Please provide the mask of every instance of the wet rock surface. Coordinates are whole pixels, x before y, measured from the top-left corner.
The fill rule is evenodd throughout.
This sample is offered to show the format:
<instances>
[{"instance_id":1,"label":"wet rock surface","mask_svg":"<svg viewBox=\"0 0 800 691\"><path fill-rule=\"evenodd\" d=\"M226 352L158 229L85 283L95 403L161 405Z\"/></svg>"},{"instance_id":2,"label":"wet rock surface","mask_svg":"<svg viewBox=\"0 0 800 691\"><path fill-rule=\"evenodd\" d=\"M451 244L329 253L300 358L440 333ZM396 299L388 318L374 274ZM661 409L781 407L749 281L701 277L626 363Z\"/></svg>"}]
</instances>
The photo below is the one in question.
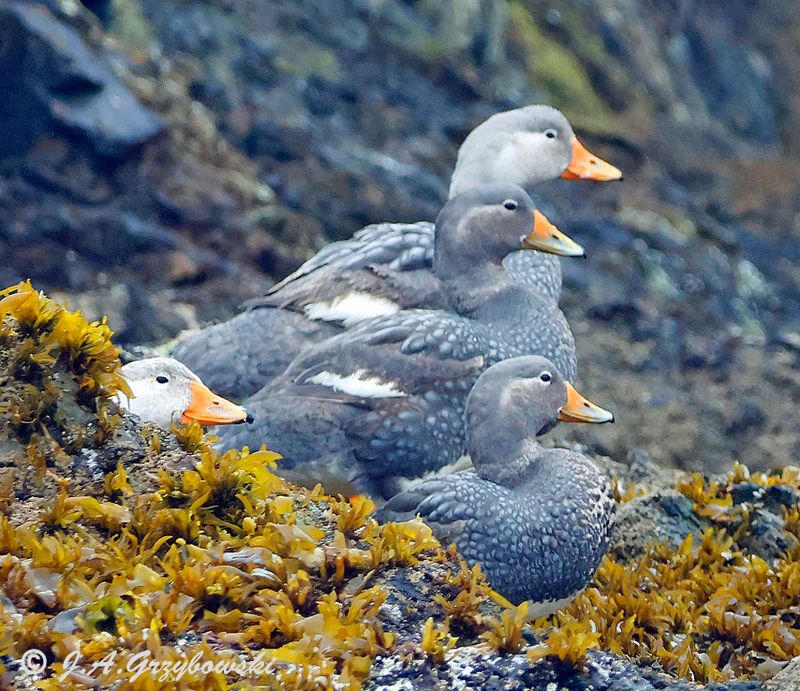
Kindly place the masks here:
<instances>
[{"instance_id":1,"label":"wet rock surface","mask_svg":"<svg viewBox=\"0 0 800 691\"><path fill-rule=\"evenodd\" d=\"M501 655L474 648L463 648L445 665L436 668L422 661L402 664L395 658L386 658L378 660L365 689L396 689L400 691L410 691L418 689L473 688L518 690L529 689L547 689L583 691L689 691L701 688L697 685L668 678L654 670L642 669L610 654L594 651L589 654L582 670L577 671L559 662L546 661L533 665L522 655ZM761 682L733 682L726 684L711 684L704 687L707 691L755 691L762 688Z\"/></svg>"},{"instance_id":2,"label":"wet rock surface","mask_svg":"<svg viewBox=\"0 0 800 691\"><path fill-rule=\"evenodd\" d=\"M110 68L87 47L76 30L55 18L46 8L35 3L11 2L0 8L0 31L4 35L0 57L4 66L0 74L0 88L15 95L14 104L6 104L5 113L9 136L4 137L0 154L5 155L27 150L46 130L64 130L81 139L94 154L107 157L121 157L154 138L164 130L164 124L156 114L141 105L131 93L113 74Z\"/></svg>"}]
</instances>

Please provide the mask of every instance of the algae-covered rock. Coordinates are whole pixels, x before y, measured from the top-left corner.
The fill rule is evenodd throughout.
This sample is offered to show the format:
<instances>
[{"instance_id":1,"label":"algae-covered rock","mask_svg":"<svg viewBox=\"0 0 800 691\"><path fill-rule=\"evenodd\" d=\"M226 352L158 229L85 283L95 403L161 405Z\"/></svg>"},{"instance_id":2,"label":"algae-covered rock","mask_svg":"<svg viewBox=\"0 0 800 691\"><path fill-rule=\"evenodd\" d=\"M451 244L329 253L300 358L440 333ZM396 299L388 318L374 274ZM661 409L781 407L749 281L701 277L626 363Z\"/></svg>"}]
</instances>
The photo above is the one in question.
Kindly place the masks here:
<instances>
[{"instance_id":1,"label":"algae-covered rock","mask_svg":"<svg viewBox=\"0 0 800 691\"><path fill-rule=\"evenodd\" d=\"M110 329L63 309L25 283L0 292L0 624L0 672L6 688L116 688L122 673L130 688L153 688L153 669L165 674L169 688L229 688L246 669L252 683L271 688L450 688L691 689L709 681L708 689L756 689L800 651L795 603L800 594L796 544L800 531L800 471L790 468L771 475L749 473L742 465L718 479L659 471L637 452L628 466L597 458L614 476L621 508L615 541L589 588L561 613L526 625L526 604L514 608L490 588L478 566L469 569L452 548L443 551L423 522L379 525L371 516L374 506L368 498L343 499L292 486L279 477L279 455L267 450L218 453L197 425L164 431L118 411L112 395L125 386ZM194 659L219 665L220 673L196 668L166 674L167 664ZM44 654L45 668L38 671L25 664L34 648ZM129 679L144 657L155 666L143 676ZM91 667L113 654L116 667L101 664Z\"/></svg>"}]
</instances>

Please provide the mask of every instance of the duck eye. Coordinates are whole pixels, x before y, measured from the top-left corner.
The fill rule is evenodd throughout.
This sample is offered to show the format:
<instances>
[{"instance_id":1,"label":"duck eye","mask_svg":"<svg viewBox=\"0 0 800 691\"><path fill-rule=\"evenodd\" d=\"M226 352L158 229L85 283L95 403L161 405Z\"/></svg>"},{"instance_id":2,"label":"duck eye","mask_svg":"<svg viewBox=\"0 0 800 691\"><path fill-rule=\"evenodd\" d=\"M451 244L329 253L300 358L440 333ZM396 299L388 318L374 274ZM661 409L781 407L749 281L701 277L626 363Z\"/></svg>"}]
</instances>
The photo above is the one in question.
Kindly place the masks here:
<instances>
[{"instance_id":1,"label":"duck eye","mask_svg":"<svg viewBox=\"0 0 800 691\"><path fill-rule=\"evenodd\" d=\"M545 371L541 373L539 379L543 382L548 383L552 380L552 376L550 372Z\"/></svg>"},{"instance_id":2,"label":"duck eye","mask_svg":"<svg viewBox=\"0 0 800 691\"><path fill-rule=\"evenodd\" d=\"M554 128L550 128L546 130L545 129L544 135L548 138L552 139L557 137L557 132Z\"/></svg>"},{"instance_id":3,"label":"duck eye","mask_svg":"<svg viewBox=\"0 0 800 691\"><path fill-rule=\"evenodd\" d=\"M503 202L503 204L504 208L510 211L515 211L518 207L518 205L516 201L512 199L508 199Z\"/></svg>"},{"instance_id":4,"label":"duck eye","mask_svg":"<svg viewBox=\"0 0 800 691\"><path fill-rule=\"evenodd\" d=\"M169 381L168 377L161 375L160 375L156 377L156 381L161 384L165 384L169 382Z\"/></svg>"}]
</instances>

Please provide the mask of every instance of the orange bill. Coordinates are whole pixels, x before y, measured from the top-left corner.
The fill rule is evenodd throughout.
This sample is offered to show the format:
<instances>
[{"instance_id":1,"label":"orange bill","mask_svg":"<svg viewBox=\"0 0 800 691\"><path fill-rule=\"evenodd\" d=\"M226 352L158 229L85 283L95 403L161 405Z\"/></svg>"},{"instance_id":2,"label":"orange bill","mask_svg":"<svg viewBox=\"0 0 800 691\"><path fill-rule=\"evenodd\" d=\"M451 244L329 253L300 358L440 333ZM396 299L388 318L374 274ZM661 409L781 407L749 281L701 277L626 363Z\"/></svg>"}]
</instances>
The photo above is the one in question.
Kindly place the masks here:
<instances>
[{"instance_id":1,"label":"orange bill","mask_svg":"<svg viewBox=\"0 0 800 691\"><path fill-rule=\"evenodd\" d=\"M567 390L567 401L560 411L558 417L559 421L578 423L598 423L614 422L614 415L610 412L592 403L582 396L569 382L565 382Z\"/></svg>"},{"instance_id":2,"label":"orange bill","mask_svg":"<svg viewBox=\"0 0 800 691\"><path fill-rule=\"evenodd\" d=\"M561 177L566 179L575 180L609 181L622 180L623 174L619 169L596 156L586 149L576 137L572 141L573 154L569 164Z\"/></svg>"},{"instance_id":3,"label":"orange bill","mask_svg":"<svg viewBox=\"0 0 800 691\"><path fill-rule=\"evenodd\" d=\"M210 389L200 382L196 381L190 381L191 401L182 416L181 421L185 424L195 421L202 425L221 425L241 423L252 420L245 409L213 393Z\"/></svg>"},{"instance_id":4,"label":"orange bill","mask_svg":"<svg viewBox=\"0 0 800 691\"><path fill-rule=\"evenodd\" d=\"M562 232L546 218L544 214L535 209L534 214L534 224L532 232L522 239L522 249L531 249L558 255L572 257L586 257L584 248Z\"/></svg>"}]
</instances>

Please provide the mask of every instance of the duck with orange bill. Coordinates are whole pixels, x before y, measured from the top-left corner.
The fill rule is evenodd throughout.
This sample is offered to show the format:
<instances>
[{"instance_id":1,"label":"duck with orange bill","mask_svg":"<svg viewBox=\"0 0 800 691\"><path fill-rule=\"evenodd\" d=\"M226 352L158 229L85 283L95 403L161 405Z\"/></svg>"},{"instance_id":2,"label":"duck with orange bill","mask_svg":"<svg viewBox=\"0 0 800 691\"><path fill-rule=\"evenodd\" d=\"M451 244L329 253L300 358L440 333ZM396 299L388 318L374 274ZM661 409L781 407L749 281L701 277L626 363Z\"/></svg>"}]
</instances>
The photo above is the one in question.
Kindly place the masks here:
<instances>
[{"instance_id":1,"label":"duck with orange bill","mask_svg":"<svg viewBox=\"0 0 800 691\"><path fill-rule=\"evenodd\" d=\"M376 516L382 521L405 521L420 515L444 545L454 544L469 564L480 563L493 588L515 604L527 601L529 618L547 615L567 605L590 582L608 544L615 506L611 485L603 473L587 458L574 450L543 448L538 440L559 422L605 423L614 421L614 415L587 400L560 374L555 364L542 357L528 356L506 360L487 369L476 382L466 402L466 446L475 470L422 480L391 498Z\"/></svg>"},{"instance_id":2,"label":"duck with orange bill","mask_svg":"<svg viewBox=\"0 0 800 691\"><path fill-rule=\"evenodd\" d=\"M351 239L330 244L269 290L268 294L247 303L246 310L229 320L185 337L172 354L200 374L211 387L237 400L251 395L286 369L291 360L306 347L363 321L411 308L440 308L439 293L430 283L433 261L435 225L429 222L383 223L362 228ZM449 189L449 199L468 191L478 191L499 184L516 184L526 189L556 178L602 182L622 179L621 171L592 153L579 141L565 115L548 105L531 105L493 115L476 127L461 145ZM512 252L502 261L508 276L521 285L544 288L557 300L561 289L561 275L557 260L535 252Z\"/></svg>"},{"instance_id":3,"label":"duck with orange bill","mask_svg":"<svg viewBox=\"0 0 800 691\"><path fill-rule=\"evenodd\" d=\"M174 359L165 357L155 357L132 362L123 366L121 372L129 386L132 394L130 398L123 393L118 393L118 401L123 409L138 416L144 421L167 427L173 422L189 423L193 421L206 426L252 423L253 419L245 409L214 393L188 368Z\"/></svg>"},{"instance_id":4,"label":"duck with orange bill","mask_svg":"<svg viewBox=\"0 0 800 691\"><path fill-rule=\"evenodd\" d=\"M328 491L390 497L405 478L417 478L456 462L464 450L463 404L478 375L497 361L532 353L548 357L570 381L576 378L577 366L574 338L565 317L548 291L518 284L504 271L503 258L510 252L544 247L548 240L561 251L567 241L556 235L525 191L515 185L497 185L462 193L449 200L437 218L434 274L447 309L409 309L361 323L300 353L282 376L247 401L258 420L253 426L219 429L220 448L257 447L265 443L283 455L280 471L288 479L303 484L322 483Z\"/></svg>"}]
</instances>

